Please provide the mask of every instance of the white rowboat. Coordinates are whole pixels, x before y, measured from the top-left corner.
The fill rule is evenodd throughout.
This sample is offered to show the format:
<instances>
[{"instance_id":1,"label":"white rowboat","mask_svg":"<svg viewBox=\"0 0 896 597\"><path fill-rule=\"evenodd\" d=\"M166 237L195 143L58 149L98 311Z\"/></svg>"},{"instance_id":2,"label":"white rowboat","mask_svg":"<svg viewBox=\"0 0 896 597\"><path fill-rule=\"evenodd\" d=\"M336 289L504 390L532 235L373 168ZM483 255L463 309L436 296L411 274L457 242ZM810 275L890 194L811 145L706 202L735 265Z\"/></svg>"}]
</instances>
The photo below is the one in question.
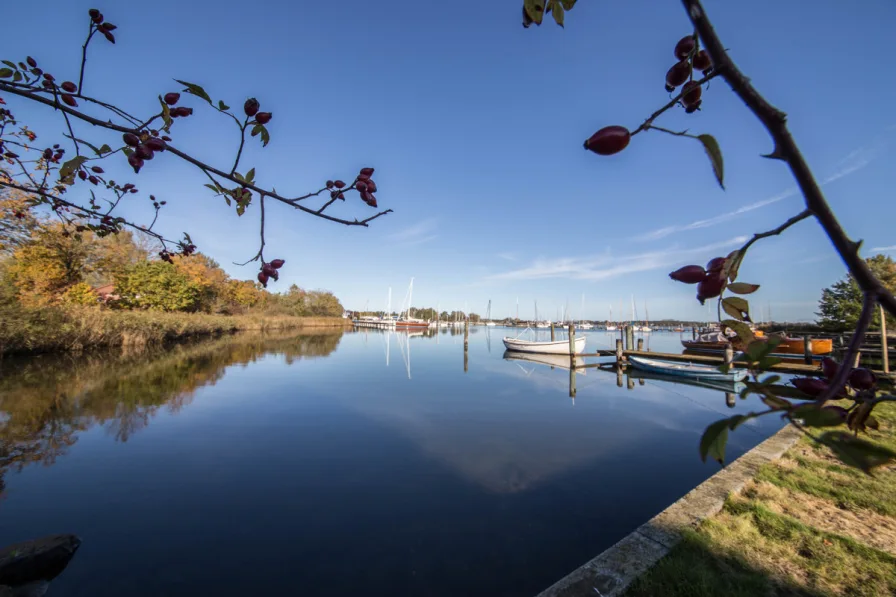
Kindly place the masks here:
<instances>
[{"instance_id":1,"label":"white rowboat","mask_svg":"<svg viewBox=\"0 0 896 597\"><path fill-rule=\"evenodd\" d=\"M503 342L507 350L530 353L553 354L559 354L570 355L569 340L549 341L533 341L504 337ZM586 336L576 337L574 343L575 354L579 354L583 352L586 344Z\"/></svg>"}]
</instances>

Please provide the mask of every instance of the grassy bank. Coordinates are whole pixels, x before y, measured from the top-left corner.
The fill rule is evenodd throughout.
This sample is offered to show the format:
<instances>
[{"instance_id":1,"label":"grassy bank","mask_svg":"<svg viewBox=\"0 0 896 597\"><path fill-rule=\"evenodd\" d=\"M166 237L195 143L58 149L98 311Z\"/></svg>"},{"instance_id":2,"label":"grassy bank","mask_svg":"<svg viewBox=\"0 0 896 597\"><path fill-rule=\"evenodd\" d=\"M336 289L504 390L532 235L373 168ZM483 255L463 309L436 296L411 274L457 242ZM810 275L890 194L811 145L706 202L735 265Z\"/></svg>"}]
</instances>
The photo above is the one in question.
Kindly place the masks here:
<instances>
[{"instance_id":1,"label":"grassy bank","mask_svg":"<svg viewBox=\"0 0 896 597\"><path fill-rule=\"evenodd\" d=\"M233 316L185 313L170 313L143 311L119 311L91 308L55 308L37 309L12 308L0 310L0 354L57 352L109 346L136 346L161 343L195 337L225 334L241 331L261 331L327 327L348 327L351 321L341 318L250 315Z\"/></svg>"},{"instance_id":2,"label":"grassy bank","mask_svg":"<svg viewBox=\"0 0 896 597\"><path fill-rule=\"evenodd\" d=\"M896 595L896 465L882 467L871 477L841 464L826 447L820 447L804 437L776 462L766 464L739 495L730 496L721 512L684 536L684 540L627 590L626 597L668 596L672 597L749 596L806 596L839 595L862 596ZM882 429L869 433L871 439L896 450L896 406L884 403L874 410Z\"/></svg>"}]
</instances>

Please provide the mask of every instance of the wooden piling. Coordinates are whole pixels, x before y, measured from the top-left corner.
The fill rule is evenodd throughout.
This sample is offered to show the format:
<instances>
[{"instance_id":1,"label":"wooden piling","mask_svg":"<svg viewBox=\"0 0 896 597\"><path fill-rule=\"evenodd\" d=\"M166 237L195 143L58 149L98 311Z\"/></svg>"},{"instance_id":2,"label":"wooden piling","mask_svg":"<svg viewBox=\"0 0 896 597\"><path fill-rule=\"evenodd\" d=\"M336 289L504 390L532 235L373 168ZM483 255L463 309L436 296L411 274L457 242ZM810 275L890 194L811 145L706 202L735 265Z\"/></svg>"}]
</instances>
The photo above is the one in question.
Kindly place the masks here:
<instances>
[{"instance_id":1,"label":"wooden piling","mask_svg":"<svg viewBox=\"0 0 896 597\"><path fill-rule=\"evenodd\" d=\"M643 351L643 348L644 342L643 338L638 338L637 341L636 349L639 351Z\"/></svg>"},{"instance_id":2,"label":"wooden piling","mask_svg":"<svg viewBox=\"0 0 896 597\"><path fill-rule=\"evenodd\" d=\"M724 356L724 364L730 367L733 362L734 354L733 347L730 342L726 346Z\"/></svg>"},{"instance_id":3,"label":"wooden piling","mask_svg":"<svg viewBox=\"0 0 896 597\"><path fill-rule=\"evenodd\" d=\"M630 350L634 349L634 331L631 325L625 327L626 339L626 350Z\"/></svg>"},{"instance_id":4,"label":"wooden piling","mask_svg":"<svg viewBox=\"0 0 896 597\"><path fill-rule=\"evenodd\" d=\"M575 359L575 327L573 323L570 323L568 329L569 347L571 358L574 365Z\"/></svg>"},{"instance_id":5,"label":"wooden piling","mask_svg":"<svg viewBox=\"0 0 896 597\"><path fill-rule=\"evenodd\" d=\"M881 321L881 337L882 359L882 369L885 374L889 374L890 370L889 367L888 344L886 318L886 314L882 306L879 305Z\"/></svg>"},{"instance_id":6,"label":"wooden piling","mask_svg":"<svg viewBox=\"0 0 896 597\"><path fill-rule=\"evenodd\" d=\"M464 347L464 373L468 372L468 357L469 335L469 319L466 319L464 326L464 341L463 345Z\"/></svg>"},{"instance_id":7,"label":"wooden piling","mask_svg":"<svg viewBox=\"0 0 896 597\"><path fill-rule=\"evenodd\" d=\"M807 334L804 338L804 360L806 364L813 364L812 353L812 337Z\"/></svg>"},{"instance_id":8,"label":"wooden piling","mask_svg":"<svg viewBox=\"0 0 896 597\"><path fill-rule=\"evenodd\" d=\"M696 340L697 336L696 327L692 327L692 339L695 340Z\"/></svg>"},{"instance_id":9,"label":"wooden piling","mask_svg":"<svg viewBox=\"0 0 896 597\"><path fill-rule=\"evenodd\" d=\"M550 325L550 329L551 339L552 342L555 341L555 327L553 321Z\"/></svg>"},{"instance_id":10,"label":"wooden piling","mask_svg":"<svg viewBox=\"0 0 896 597\"><path fill-rule=\"evenodd\" d=\"M621 366L623 361L623 339L616 339L616 362L617 366Z\"/></svg>"},{"instance_id":11,"label":"wooden piling","mask_svg":"<svg viewBox=\"0 0 896 597\"><path fill-rule=\"evenodd\" d=\"M623 385L623 369L621 365L617 365L616 374L617 372L617 386L621 388ZM621 344L621 341L617 341L620 342Z\"/></svg>"},{"instance_id":12,"label":"wooden piling","mask_svg":"<svg viewBox=\"0 0 896 597\"><path fill-rule=\"evenodd\" d=\"M627 389L629 390L633 390L635 386L634 379L631 375L627 375Z\"/></svg>"},{"instance_id":13,"label":"wooden piling","mask_svg":"<svg viewBox=\"0 0 896 597\"><path fill-rule=\"evenodd\" d=\"M569 374L569 396L574 399L576 395L576 370L574 366L570 367ZM575 361L575 356L571 357L573 362Z\"/></svg>"}]
</instances>

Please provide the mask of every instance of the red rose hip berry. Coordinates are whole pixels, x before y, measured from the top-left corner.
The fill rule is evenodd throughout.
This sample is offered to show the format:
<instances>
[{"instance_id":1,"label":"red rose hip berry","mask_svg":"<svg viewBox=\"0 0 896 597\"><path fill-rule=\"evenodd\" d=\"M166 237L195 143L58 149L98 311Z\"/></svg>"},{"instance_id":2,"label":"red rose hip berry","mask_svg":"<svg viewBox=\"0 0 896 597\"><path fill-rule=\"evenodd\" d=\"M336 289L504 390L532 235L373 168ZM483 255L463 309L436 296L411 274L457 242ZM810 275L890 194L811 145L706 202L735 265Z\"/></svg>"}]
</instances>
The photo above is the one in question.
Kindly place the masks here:
<instances>
[{"instance_id":1,"label":"red rose hip berry","mask_svg":"<svg viewBox=\"0 0 896 597\"><path fill-rule=\"evenodd\" d=\"M629 131L624 127L617 125L612 125L600 129L584 142L584 148L593 152L599 155L611 155L619 152L626 148L630 141L631 135Z\"/></svg>"},{"instance_id":2,"label":"red rose hip berry","mask_svg":"<svg viewBox=\"0 0 896 597\"><path fill-rule=\"evenodd\" d=\"M696 43L693 35L682 37L676 44L674 51L675 57L680 60L687 58L694 50L696 46Z\"/></svg>"}]
</instances>

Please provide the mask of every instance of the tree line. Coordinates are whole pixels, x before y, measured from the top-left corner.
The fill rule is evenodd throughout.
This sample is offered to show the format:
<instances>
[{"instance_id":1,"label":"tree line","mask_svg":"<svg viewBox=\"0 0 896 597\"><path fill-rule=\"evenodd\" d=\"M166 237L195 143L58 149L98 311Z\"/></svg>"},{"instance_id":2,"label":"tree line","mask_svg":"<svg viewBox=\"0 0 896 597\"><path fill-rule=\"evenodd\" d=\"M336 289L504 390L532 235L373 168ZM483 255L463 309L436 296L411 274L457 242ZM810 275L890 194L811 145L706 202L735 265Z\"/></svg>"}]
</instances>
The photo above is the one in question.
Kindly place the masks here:
<instances>
[{"instance_id":1,"label":"tree line","mask_svg":"<svg viewBox=\"0 0 896 597\"><path fill-rule=\"evenodd\" d=\"M169 263L159 259L151 247L149 240L138 232L123 231L112 234L82 226L74 228L38 212L27 198L12 191L0 191L0 304L34 308L53 306L104 306L112 309L178 312L196 312L233 315L255 312L278 315L340 317L345 309L331 292L320 290L305 290L294 284L283 293L270 293L255 281L231 278L213 259L204 254L172 255Z\"/></svg>"}]
</instances>

